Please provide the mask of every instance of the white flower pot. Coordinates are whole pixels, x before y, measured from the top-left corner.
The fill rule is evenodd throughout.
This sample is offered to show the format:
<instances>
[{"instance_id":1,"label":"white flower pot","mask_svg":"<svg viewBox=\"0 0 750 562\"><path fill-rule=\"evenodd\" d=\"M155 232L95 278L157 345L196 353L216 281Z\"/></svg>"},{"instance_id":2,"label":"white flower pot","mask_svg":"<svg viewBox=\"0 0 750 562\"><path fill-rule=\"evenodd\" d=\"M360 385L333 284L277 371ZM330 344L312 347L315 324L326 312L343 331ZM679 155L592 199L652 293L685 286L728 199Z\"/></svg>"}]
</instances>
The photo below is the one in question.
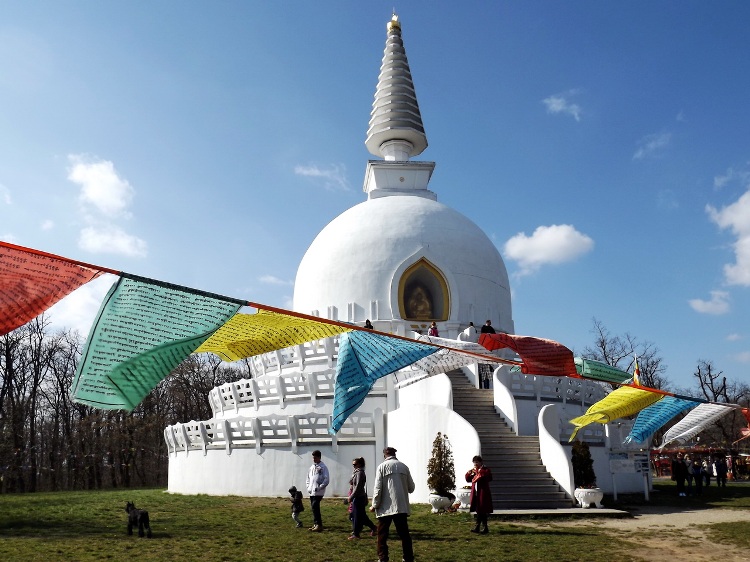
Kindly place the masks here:
<instances>
[{"instance_id":1,"label":"white flower pot","mask_svg":"<svg viewBox=\"0 0 750 562\"><path fill-rule=\"evenodd\" d=\"M432 507L432 513L438 513L443 511L451 505L451 499L446 497L441 496L434 494L430 494L428 497L428 501Z\"/></svg>"},{"instance_id":2,"label":"white flower pot","mask_svg":"<svg viewBox=\"0 0 750 562\"><path fill-rule=\"evenodd\" d=\"M574 492L574 496L582 508L589 508L592 506L602 508L601 501L603 497L603 492L598 488L577 488Z\"/></svg>"},{"instance_id":3,"label":"white flower pot","mask_svg":"<svg viewBox=\"0 0 750 562\"><path fill-rule=\"evenodd\" d=\"M461 488L456 491L456 498L460 503L460 509L464 509L469 510L470 506L471 489L465 489Z\"/></svg>"}]
</instances>

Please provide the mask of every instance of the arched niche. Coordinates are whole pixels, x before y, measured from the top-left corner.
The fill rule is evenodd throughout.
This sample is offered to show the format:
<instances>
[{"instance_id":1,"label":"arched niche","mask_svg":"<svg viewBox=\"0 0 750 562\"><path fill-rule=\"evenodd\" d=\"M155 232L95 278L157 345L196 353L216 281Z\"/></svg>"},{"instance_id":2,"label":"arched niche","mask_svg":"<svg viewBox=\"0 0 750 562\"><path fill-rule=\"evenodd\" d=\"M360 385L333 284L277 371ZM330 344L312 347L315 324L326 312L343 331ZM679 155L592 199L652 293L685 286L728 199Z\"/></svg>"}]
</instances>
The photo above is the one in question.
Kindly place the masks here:
<instances>
[{"instance_id":1,"label":"arched niche","mask_svg":"<svg viewBox=\"0 0 750 562\"><path fill-rule=\"evenodd\" d=\"M399 280L398 293L398 302L401 318L406 320L425 321L444 321L449 318L450 308L450 295L447 282L441 272L426 259L422 258L406 269Z\"/></svg>"}]
</instances>

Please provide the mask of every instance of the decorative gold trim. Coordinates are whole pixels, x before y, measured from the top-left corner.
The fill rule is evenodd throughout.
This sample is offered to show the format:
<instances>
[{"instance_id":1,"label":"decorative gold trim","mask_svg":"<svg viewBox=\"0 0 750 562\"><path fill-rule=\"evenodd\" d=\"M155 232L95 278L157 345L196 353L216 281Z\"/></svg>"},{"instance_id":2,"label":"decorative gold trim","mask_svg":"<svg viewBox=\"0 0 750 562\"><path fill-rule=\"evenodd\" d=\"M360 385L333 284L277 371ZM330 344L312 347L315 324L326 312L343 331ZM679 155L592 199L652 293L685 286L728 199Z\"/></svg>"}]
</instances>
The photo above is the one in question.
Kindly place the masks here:
<instances>
[{"instance_id":1,"label":"decorative gold trim","mask_svg":"<svg viewBox=\"0 0 750 562\"><path fill-rule=\"evenodd\" d=\"M424 258L421 258L405 270L400 279L398 287L398 308L402 319L410 320L419 322L426 321L444 321L448 320L451 308L449 287L441 271L433 264ZM429 318L416 318L408 316L405 305L405 295L407 284L414 281L420 272L424 272L418 277L421 277L426 274L429 281L433 281L431 289L437 289L438 295L433 294L432 313Z\"/></svg>"}]
</instances>

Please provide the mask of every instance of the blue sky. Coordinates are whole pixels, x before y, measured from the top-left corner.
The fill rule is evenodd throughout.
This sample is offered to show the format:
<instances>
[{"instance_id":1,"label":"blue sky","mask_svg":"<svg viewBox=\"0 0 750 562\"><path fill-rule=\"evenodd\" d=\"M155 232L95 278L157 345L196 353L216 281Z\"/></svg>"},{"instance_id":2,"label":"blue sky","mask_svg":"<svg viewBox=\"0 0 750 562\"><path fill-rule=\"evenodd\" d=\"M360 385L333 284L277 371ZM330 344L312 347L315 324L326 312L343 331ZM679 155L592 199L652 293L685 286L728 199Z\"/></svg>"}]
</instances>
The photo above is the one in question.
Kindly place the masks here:
<instances>
[{"instance_id":1,"label":"blue sky","mask_svg":"<svg viewBox=\"0 0 750 562\"><path fill-rule=\"evenodd\" d=\"M511 276L516 333L555 339L579 352L593 341L592 318L596 317L614 334L628 333L659 346L673 384L688 387L698 359L709 359L730 378L747 381L750 362L750 129L747 25L750 3L736 2L450 2L433 0L396 5L430 147L418 159L438 163L430 185L442 202L462 212L486 231L502 253ZM192 2L0 1L0 239L107 267L276 306L290 307L297 265L317 233L342 211L364 200L362 182L368 154L364 140L393 2ZM86 286L53 311L53 319L86 329L109 282Z\"/></svg>"}]
</instances>

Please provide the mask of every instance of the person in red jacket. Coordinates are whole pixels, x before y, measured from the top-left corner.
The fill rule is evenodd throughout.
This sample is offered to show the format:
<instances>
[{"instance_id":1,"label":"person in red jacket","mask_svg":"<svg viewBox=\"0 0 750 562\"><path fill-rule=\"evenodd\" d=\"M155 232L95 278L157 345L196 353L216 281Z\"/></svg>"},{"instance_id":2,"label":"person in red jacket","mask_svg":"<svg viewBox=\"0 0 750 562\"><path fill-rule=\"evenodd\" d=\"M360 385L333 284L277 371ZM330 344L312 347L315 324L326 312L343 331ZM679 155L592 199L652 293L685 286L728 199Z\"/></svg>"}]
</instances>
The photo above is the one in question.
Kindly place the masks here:
<instances>
[{"instance_id":1,"label":"person in red jacket","mask_svg":"<svg viewBox=\"0 0 750 562\"><path fill-rule=\"evenodd\" d=\"M474 467L466 473L465 478L467 482L471 482L470 511L476 512L476 525L470 532L485 534L489 533L488 526L488 515L493 512L493 505L489 483L493 477L490 469L483 464L482 457L477 455L472 458ZM483 526L480 532L480 525Z\"/></svg>"}]
</instances>

